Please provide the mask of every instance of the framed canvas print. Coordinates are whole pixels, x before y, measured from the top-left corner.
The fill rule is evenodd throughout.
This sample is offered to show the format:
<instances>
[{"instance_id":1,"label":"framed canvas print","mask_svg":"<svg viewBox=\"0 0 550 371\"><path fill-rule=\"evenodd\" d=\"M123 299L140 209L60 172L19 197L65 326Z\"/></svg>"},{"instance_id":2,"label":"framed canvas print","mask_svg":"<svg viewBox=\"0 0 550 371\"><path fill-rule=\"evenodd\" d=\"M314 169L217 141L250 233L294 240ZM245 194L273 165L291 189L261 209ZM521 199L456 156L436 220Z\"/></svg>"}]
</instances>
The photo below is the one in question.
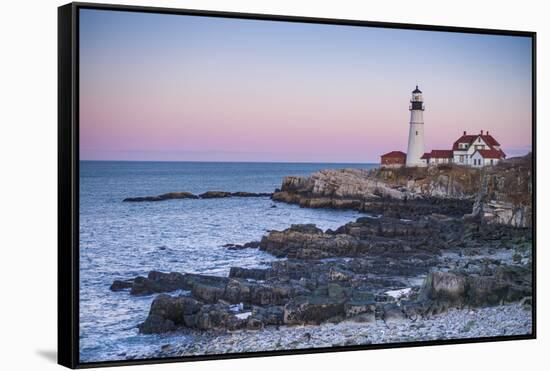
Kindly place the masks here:
<instances>
[{"instance_id":1,"label":"framed canvas print","mask_svg":"<svg viewBox=\"0 0 550 371\"><path fill-rule=\"evenodd\" d=\"M190 10L75 3L59 7L59 363L69 367L83 367L510 340L535 338L535 157L535 32L527 32Z\"/></svg>"}]
</instances>

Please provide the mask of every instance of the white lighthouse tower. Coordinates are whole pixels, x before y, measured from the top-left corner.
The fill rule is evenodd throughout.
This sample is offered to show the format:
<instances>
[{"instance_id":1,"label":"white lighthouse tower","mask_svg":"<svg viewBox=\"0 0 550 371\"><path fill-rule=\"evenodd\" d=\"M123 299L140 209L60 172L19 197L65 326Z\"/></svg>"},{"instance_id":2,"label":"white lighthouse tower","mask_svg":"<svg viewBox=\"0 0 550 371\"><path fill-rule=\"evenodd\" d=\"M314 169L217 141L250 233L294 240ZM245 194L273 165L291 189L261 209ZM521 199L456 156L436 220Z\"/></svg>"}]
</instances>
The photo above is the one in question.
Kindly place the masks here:
<instances>
[{"instance_id":1,"label":"white lighthouse tower","mask_svg":"<svg viewBox=\"0 0 550 371\"><path fill-rule=\"evenodd\" d=\"M418 84L412 94L411 104L409 108L411 112L408 145L406 164L407 167L412 166L426 166L421 159L424 153L424 126L423 113L424 109L422 92L418 89Z\"/></svg>"}]
</instances>

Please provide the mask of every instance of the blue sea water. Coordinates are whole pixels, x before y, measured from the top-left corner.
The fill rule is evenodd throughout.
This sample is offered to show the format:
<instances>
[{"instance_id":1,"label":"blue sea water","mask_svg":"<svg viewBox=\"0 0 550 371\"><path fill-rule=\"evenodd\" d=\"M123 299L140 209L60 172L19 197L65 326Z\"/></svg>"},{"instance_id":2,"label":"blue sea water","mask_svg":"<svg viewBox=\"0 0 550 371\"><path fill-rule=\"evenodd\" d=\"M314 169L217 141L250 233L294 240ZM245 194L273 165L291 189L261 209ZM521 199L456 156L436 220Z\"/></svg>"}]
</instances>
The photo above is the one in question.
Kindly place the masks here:
<instances>
[{"instance_id":1,"label":"blue sea water","mask_svg":"<svg viewBox=\"0 0 550 371\"><path fill-rule=\"evenodd\" d=\"M210 190L260 192L271 192L280 186L284 175L306 176L323 168L374 168L373 164L175 162L142 162L80 161L80 362L89 362L142 357L157 351L165 344L176 344L188 341L185 334L153 335L140 335L136 326L145 319L154 296L132 297L126 292L110 292L109 287L113 280L145 275L151 270L203 273L217 275L227 275L231 266L261 267L276 259L269 254L253 249L233 251L222 246L228 243L243 243L260 239L269 230L282 230L296 223L313 223L324 229L337 227L358 217L358 212L302 208L277 202L275 209L269 197L253 198L192 199L137 203L121 202L126 197L153 195L176 191L187 191L197 194Z\"/></svg>"}]
</instances>

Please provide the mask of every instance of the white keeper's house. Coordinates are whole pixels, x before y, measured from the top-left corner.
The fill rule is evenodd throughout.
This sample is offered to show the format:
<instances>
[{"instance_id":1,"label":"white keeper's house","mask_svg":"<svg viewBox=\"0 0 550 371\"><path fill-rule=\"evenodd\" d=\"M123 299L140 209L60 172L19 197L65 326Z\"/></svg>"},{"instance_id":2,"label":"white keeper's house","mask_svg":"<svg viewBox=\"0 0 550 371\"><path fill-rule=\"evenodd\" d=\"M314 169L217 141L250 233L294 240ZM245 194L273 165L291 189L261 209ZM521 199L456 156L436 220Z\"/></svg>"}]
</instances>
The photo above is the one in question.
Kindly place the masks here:
<instances>
[{"instance_id":1,"label":"white keeper's house","mask_svg":"<svg viewBox=\"0 0 550 371\"><path fill-rule=\"evenodd\" d=\"M476 167L491 166L506 158L505 154L501 148L500 143L487 131L481 130L479 134L468 134L465 130L462 136L453 143L452 149L442 149L424 153L424 124L423 115L424 107L422 93L416 85L416 89L412 92L412 97L409 108L411 112L411 118L409 124L409 133L408 150L406 154L398 151L394 151L381 156L381 167L394 167L398 166L417 167L423 167L432 165L453 163L459 165L464 165ZM400 152L406 159L390 162L387 158L389 155Z\"/></svg>"},{"instance_id":2,"label":"white keeper's house","mask_svg":"<svg viewBox=\"0 0 550 371\"><path fill-rule=\"evenodd\" d=\"M482 129L480 134L471 135L464 131L462 136L453 143L453 162L460 165L461 164L476 166L494 165L506 157L505 153L501 149L500 144L487 130L486 134Z\"/></svg>"},{"instance_id":3,"label":"white keeper's house","mask_svg":"<svg viewBox=\"0 0 550 371\"><path fill-rule=\"evenodd\" d=\"M500 146L499 142L487 131L485 134L483 130L478 134L468 134L465 130L462 136L455 141L451 150L434 150L425 154L421 157L425 165L434 165L448 163L453 163L459 165L467 165L475 167L494 165L506 157Z\"/></svg>"}]
</instances>

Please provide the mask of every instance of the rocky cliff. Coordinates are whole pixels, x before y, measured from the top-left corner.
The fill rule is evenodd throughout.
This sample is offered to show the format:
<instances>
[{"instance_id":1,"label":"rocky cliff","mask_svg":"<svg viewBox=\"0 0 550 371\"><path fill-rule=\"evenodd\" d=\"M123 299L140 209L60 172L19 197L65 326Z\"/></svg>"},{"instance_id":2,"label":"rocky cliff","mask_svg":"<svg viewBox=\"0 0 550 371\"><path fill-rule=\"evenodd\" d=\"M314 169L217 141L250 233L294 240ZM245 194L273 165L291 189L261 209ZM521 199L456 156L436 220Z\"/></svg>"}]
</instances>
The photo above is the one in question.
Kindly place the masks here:
<instances>
[{"instance_id":1,"label":"rocky cliff","mask_svg":"<svg viewBox=\"0 0 550 371\"><path fill-rule=\"evenodd\" d=\"M468 214L472 217L491 223L507 224L518 227L527 227L531 225L532 197L532 182L531 155L507 160L495 166L482 169L452 165L444 165L426 168L409 168L364 170L358 169L330 169L317 172L308 177L289 176L284 178L281 188L272 195L273 200L297 204L303 207L317 208L322 207L352 209L394 217L410 219L435 213L458 217Z\"/></svg>"},{"instance_id":2,"label":"rocky cliff","mask_svg":"<svg viewBox=\"0 0 550 371\"><path fill-rule=\"evenodd\" d=\"M532 227L533 199L533 177L532 160L531 153L523 157L513 158L507 161L500 163L494 167L484 169L481 183L480 190L477 194L472 213L466 217L476 218L490 224L504 224L516 227L527 228Z\"/></svg>"},{"instance_id":3,"label":"rocky cliff","mask_svg":"<svg viewBox=\"0 0 550 371\"><path fill-rule=\"evenodd\" d=\"M480 171L455 167L450 168L386 169L363 170L359 169L335 169L323 170L306 177L285 176L280 190L276 190L272 197L276 201L298 204L303 207L319 208L324 207L356 210L400 218L410 219L423 215L438 213L459 217L471 211L480 178Z\"/></svg>"}]
</instances>

